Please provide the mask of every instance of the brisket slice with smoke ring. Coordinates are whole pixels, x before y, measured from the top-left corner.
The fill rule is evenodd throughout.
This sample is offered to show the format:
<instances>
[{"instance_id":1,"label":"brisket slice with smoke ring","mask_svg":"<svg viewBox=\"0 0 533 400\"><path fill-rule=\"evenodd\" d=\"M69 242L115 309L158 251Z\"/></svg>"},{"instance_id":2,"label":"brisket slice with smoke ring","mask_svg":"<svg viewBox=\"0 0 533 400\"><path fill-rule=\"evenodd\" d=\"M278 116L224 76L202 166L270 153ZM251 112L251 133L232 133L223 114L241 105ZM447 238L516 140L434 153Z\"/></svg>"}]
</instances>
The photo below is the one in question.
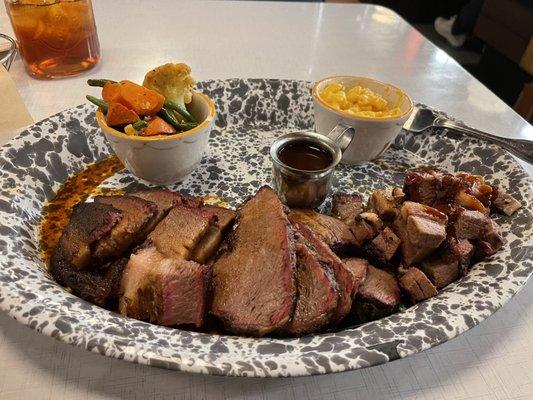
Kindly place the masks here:
<instances>
[{"instance_id":1,"label":"brisket slice with smoke ring","mask_svg":"<svg viewBox=\"0 0 533 400\"><path fill-rule=\"evenodd\" d=\"M343 263L331 250L324 241L323 241L316 235L309 228L293 219L294 227L307 241L314 249L316 256L320 263L330 269L338 285L339 297L336 311L331 319L331 323L336 323L343 319L349 312L352 305L352 299L354 292L354 281L353 276ZM290 218L293 216L290 213Z\"/></svg>"},{"instance_id":2,"label":"brisket slice with smoke ring","mask_svg":"<svg viewBox=\"0 0 533 400\"><path fill-rule=\"evenodd\" d=\"M321 263L317 258L314 247L299 234L296 243L297 265L296 279L298 295L294 312L290 325L288 326L287 333L295 335L300 335L316 331L325 326L330 322L331 316L337 311L338 297L338 286L329 267Z\"/></svg>"},{"instance_id":3,"label":"brisket slice with smoke ring","mask_svg":"<svg viewBox=\"0 0 533 400\"><path fill-rule=\"evenodd\" d=\"M136 319L145 320L165 326L192 324L200 328L204 322L206 303L208 267L195 262L176 257L167 257L157 250L155 246L147 246L139 249L131 256L122 276L119 309L120 313Z\"/></svg>"},{"instance_id":4,"label":"brisket slice with smoke ring","mask_svg":"<svg viewBox=\"0 0 533 400\"><path fill-rule=\"evenodd\" d=\"M293 237L284 209L275 192L268 187L263 187L238 210L236 227L228 239L226 251L217 259L213 266L213 302L211 311L226 327L229 331L242 334L260 336L283 330L288 324L294 308L296 295L296 284L295 280L296 264Z\"/></svg>"}]
</instances>

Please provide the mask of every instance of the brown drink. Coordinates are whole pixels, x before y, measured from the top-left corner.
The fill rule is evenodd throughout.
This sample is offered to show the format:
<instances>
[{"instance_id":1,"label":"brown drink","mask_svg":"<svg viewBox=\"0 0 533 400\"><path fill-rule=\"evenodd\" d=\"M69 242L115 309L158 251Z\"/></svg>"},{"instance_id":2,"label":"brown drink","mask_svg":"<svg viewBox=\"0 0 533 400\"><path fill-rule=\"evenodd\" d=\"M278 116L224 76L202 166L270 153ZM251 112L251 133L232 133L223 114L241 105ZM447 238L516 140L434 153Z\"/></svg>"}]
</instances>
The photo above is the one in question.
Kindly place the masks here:
<instances>
[{"instance_id":1,"label":"brown drink","mask_svg":"<svg viewBox=\"0 0 533 400\"><path fill-rule=\"evenodd\" d=\"M5 0L6 6L14 31L19 43L20 51L30 75L40 78L53 78L79 74L97 64L100 59L100 49L93 14L91 0L40 0Z\"/></svg>"}]
</instances>

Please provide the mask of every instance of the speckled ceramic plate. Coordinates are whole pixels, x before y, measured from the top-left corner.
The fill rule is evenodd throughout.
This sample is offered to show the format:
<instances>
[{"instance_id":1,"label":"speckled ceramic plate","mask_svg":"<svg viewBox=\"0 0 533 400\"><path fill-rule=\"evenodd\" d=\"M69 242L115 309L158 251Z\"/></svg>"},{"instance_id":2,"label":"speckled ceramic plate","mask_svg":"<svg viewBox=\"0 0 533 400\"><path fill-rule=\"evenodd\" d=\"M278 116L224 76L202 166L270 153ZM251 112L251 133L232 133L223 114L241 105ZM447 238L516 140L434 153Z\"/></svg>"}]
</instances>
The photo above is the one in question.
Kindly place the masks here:
<instances>
[{"instance_id":1,"label":"speckled ceramic plate","mask_svg":"<svg viewBox=\"0 0 533 400\"><path fill-rule=\"evenodd\" d=\"M469 275L444 289L435 297L388 317L351 329L293 339L252 338L212 335L162 327L124 317L81 300L58 286L44 269L38 248L38 225L43 204L68 176L109 155L110 150L96 124L92 106L81 105L35 124L0 150L1 175L0 180L0 308L16 319L41 333L101 354L140 363L192 372L226 375L255 376L293 376L329 373L376 365L418 352L448 340L479 323L497 310L523 286L533 271L532 185L526 174L509 155L490 145L438 132L416 135L402 133L393 147L377 162L357 167L341 166L336 174L336 189L368 195L372 189L402 183L404 169L426 164L437 165L452 171L465 171L483 175L492 183L501 186L522 202L523 208L512 217L496 217L505 232L506 246L497 255L475 266ZM199 168L184 182L171 188L195 195L215 194L236 206L271 178L268 148L276 136L291 131L312 129L313 123L309 84L305 82L274 80L236 80L202 82L198 87L216 101L219 114L217 124L210 137L210 147ZM125 187L132 190L144 185L124 171L102 183L108 187Z\"/></svg>"}]
</instances>

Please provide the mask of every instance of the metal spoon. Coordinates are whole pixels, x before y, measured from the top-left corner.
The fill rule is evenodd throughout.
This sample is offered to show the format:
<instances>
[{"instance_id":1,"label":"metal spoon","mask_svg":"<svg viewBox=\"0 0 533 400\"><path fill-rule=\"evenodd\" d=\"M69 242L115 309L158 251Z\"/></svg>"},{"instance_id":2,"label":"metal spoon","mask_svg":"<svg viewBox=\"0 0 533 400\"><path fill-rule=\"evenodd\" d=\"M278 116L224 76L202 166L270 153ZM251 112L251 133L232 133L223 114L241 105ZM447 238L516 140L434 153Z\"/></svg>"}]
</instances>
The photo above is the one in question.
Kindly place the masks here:
<instances>
[{"instance_id":1,"label":"metal spoon","mask_svg":"<svg viewBox=\"0 0 533 400\"><path fill-rule=\"evenodd\" d=\"M402 128L408 131L415 133L419 133L431 127L440 127L452 130L463 134L490 142L497 145L529 163L533 163L533 141L518 139L505 138L493 135L455 122L435 113L433 110L419 106L415 106L411 115Z\"/></svg>"}]
</instances>

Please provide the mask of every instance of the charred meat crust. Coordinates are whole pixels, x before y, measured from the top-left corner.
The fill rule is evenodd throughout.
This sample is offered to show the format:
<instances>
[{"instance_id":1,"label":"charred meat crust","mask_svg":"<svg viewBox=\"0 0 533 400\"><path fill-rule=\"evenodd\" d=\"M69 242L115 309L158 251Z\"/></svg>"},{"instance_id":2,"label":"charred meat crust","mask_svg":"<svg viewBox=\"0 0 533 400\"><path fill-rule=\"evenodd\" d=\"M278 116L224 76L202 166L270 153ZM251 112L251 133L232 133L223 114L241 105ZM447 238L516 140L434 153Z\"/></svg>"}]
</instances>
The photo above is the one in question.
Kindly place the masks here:
<instances>
[{"instance_id":1,"label":"charred meat crust","mask_svg":"<svg viewBox=\"0 0 533 400\"><path fill-rule=\"evenodd\" d=\"M51 264L52 268L60 263L64 266L77 270L82 270L92 266L93 262L92 248L97 241L109 234L114 227L122 220L122 213L111 205L95 203L80 203L75 206L69 223L65 229L52 255Z\"/></svg>"},{"instance_id":2,"label":"charred meat crust","mask_svg":"<svg viewBox=\"0 0 533 400\"><path fill-rule=\"evenodd\" d=\"M109 301L117 298L122 274L128 260L127 258L121 258L109 264L104 268L94 271L82 270L78 271L63 263L57 263L52 266L51 273L58 283L70 287L74 294L83 299L99 306L103 306Z\"/></svg>"},{"instance_id":3,"label":"charred meat crust","mask_svg":"<svg viewBox=\"0 0 533 400\"><path fill-rule=\"evenodd\" d=\"M173 192L167 189L157 189L155 190L150 190L135 192L131 195L153 203L156 205L157 209L152 219L145 227L145 234L148 235L155 227L168 213L173 207L179 204L188 204L189 200L177 192Z\"/></svg>"},{"instance_id":4,"label":"charred meat crust","mask_svg":"<svg viewBox=\"0 0 533 400\"><path fill-rule=\"evenodd\" d=\"M142 199L138 197L125 195L127 196L99 196L95 197L95 202L101 204L108 204L119 210L122 215L122 219L114 227L105 238L96 243L93 253L95 260L102 262L119 257L128 250L144 241L146 232L145 228L157 212L157 207L153 202Z\"/></svg>"}]
</instances>

